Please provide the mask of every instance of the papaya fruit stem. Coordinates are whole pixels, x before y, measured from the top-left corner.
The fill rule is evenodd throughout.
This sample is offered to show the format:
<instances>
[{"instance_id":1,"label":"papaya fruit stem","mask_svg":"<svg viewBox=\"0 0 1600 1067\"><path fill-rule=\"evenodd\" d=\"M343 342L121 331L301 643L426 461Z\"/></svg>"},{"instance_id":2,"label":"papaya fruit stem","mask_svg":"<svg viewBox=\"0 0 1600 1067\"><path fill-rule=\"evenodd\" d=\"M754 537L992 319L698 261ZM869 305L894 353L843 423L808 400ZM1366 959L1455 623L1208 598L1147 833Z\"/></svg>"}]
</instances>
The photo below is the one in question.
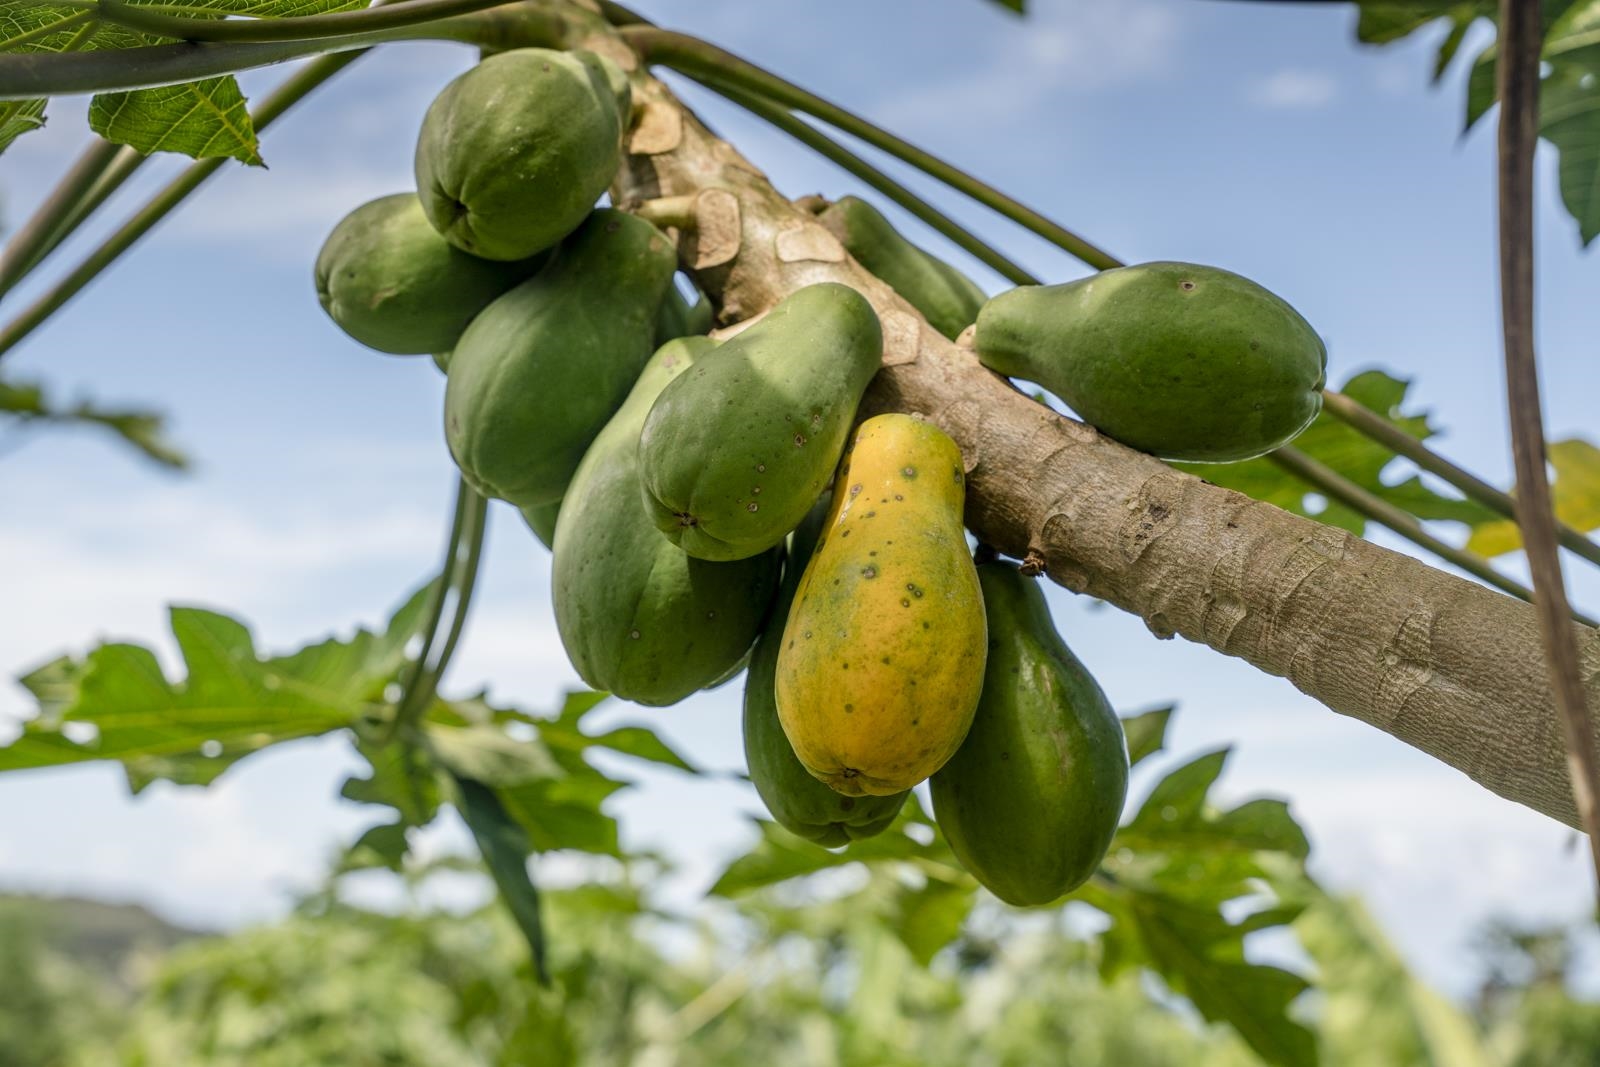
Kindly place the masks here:
<instances>
[{"instance_id":1,"label":"papaya fruit stem","mask_svg":"<svg viewBox=\"0 0 1600 1067\"><path fill-rule=\"evenodd\" d=\"M626 209L636 215L661 227L675 227L681 229L694 229L696 217L695 196L676 196L650 199L626 205Z\"/></svg>"}]
</instances>

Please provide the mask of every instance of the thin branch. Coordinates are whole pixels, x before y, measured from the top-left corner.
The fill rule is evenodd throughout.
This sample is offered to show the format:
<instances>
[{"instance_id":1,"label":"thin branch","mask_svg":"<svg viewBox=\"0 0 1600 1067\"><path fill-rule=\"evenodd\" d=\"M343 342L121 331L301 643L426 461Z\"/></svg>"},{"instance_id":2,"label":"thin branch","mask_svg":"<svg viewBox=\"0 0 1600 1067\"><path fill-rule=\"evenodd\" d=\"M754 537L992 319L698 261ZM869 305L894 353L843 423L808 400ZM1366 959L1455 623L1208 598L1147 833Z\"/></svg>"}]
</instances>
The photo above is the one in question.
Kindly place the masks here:
<instances>
[{"instance_id":1,"label":"thin branch","mask_svg":"<svg viewBox=\"0 0 1600 1067\"><path fill-rule=\"evenodd\" d=\"M50 238L28 261L21 264L17 283L27 277L79 228L93 213L145 163L153 157L128 146L121 146L119 151L88 192L62 221ZM94 149L92 144L85 154ZM0 290L0 296L4 296L5 290Z\"/></svg>"},{"instance_id":2,"label":"thin branch","mask_svg":"<svg viewBox=\"0 0 1600 1067\"><path fill-rule=\"evenodd\" d=\"M1056 244L1090 266L1103 270L1123 265L1119 260L1074 233L974 177L852 113L701 39L648 26L628 25L616 31L647 62L662 64L712 88L727 86L772 100L818 118L913 166Z\"/></svg>"},{"instance_id":3,"label":"thin branch","mask_svg":"<svg viewBox=\"0 0 1600 1067\"><path fill-rule=\"evenodd\" d=\"M142 5L136 7L125 0L98 0L98 15L105 21L160 36L189 41L216 42L266 42L319 40L384 29L413 27L447 17L472 13L507 4L509 0L414 0L358 10L303 16L234 19L196 18L163 14Z\"/></svg>"},{"instance_id":4,"label":"thin branch","mask_svg":"<svg viewBox=\"0 0 1600 1067\"><path fill-rule=\"evenodd\" d=\"M427 614L416 632L423 636L423 643L399 683L401 691L393 716L379 739L386 744L414 724L428 701L420 699L428 662L436 643L452 583L459 566L459 552L467 526L473 497L477 496L464 480L458 479L451 522L442 563L429 596Z\"/></svg>"},{"instance_id":5,"label":"thin branch","mask_svg":"<svg viewBox=\"0 0 1600 1067\"><path fill-rule=\"evenodd\" d=\"M500 48L559 42L566 22L557 14L515 4L432 21L420 26L401 26L312 41L181 43L75 53L0 53L0 100L32 99L44 96L121 91L175 84L267 66L292 60L367 48L375 44L403 41L448 40L485 47Z\"/></svg>"},{"instance_id":6,"label":"thin branch","mask_svg":"<svg viewBox=\"0 0 1600 1067\"><path fill-rule=\"evenodd\" d=\"M1500 590L1526 602L1533 602L1533 591L1496 571L1487 559L1477 554L1452 546L1429 533L1413 515L1378 497L1319 461L1291 446L1285 446L1268 455L1268 459L1323 494L1351 508L1367 518ZM1596 622L1574 612L1574 618L1593 627Z\"/></svg>"},{"instance_id":7,"label":"thin branch","mask_svg":"<svg viewBox=\"0 0 1600 1067\"><path fill-rule=\"evenodd\" d=\"M1538 135L1542 30L1540 0L1500 0L1500 49L1497 77L1501 105L1498 142L1499 217L1501 298L1507 387L1517 491L1516 510L1535 591L1535 605L1550 679L1566 741L1569 775L1580 822L1588 836L1600 893L1600 758L1596 755L1577 640L1572 628L1556 536L1553 504L1547 477L1545 443L1534 340L1533 171Z\"/></svg>"},{"instance_id":8,"label":"thin branch","mask_svg":"<svg viewBox=\"0 0 1600 1067\"><path fill-rule=\"evenodd\" d=\"M911 190L791 112L760 97L729 86L707 81L702 84L789 135L871 186L1015 284L1022 285L1040 284L1038 279L928 203Z\"/></svg>"},{"instance_id":9,"label":"thin branch","mask_svg":"<svg viewBox=\"0 0 1600 1067\"><path fill-rule=\"evenodd\" d=\"M0 299L4 296L55 241L57 236L69 223L79 204L92 193L94 186L117 156L121 146L97 137L73 165L51 193L25 224L6 244L0 259Z\"/></svg>"},{"instance_id":10,"label":"thin branch","mask_svg":"<svg viewBox=\"0 0 1600 1067\"><path fill-rule=\"evenodd\" d=\"M1425 444L1358 402L1336 391L1324 390L1323 397L1325 410L1371 440L1409 460L1421 469L1440 478L1460 491L1468 498L1508 518L1515 518L1515 504L1512 496L1482 480L1428 448ZM1600 545L1579 531L1561 522L1556 531L1562 545L1588 561L1600 565Z\"/></svg>"},{"instance_id":11,"label":"thin branch","mask_svg":"<svg viewBox=\"0 0 1600 1067\"><path fill-rule=\"evenodd\" d=\"M452 582L455 600L450 626L440 651L433 659L418 686L418 715L430 705L461 637L468 614L481 561L486 529L487 499L464 485L462 489L472 495L457 557L457 573Z\"/></svg>"}]
</instances>

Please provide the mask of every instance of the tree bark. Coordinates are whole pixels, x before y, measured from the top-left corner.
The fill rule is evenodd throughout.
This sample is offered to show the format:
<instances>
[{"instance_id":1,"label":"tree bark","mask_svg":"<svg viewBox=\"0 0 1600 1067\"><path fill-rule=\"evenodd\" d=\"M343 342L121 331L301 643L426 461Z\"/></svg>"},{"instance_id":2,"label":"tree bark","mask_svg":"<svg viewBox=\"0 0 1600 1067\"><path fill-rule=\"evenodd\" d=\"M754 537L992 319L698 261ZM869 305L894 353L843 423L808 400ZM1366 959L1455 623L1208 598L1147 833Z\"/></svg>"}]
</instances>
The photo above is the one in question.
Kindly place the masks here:
<instances>
[{"instance_id":1,"label":"tree bark","mask_svg":"<svg viewBox=\"0 0 1600 1067\"><path fill-rule=\"evenodd\" d=\"M637 110L627 161L613 194L624 208L663 197L691 198L697 221L675 232L683 265L713 299L723 323L746 321L804 285L830 280L852 285L871 299L885 328L884 366L867 395L866 410L917 413L941 426L960 445L969 471L966 523L976 536L1076 592L1092 595L1139 616L1158 637L1183 636L1284 678L1333 710L1360 719L1444 761L1499 794L1576 827L1564 748L1531 606L1349 534L1202 481L1048 410L981 366L969 351L937 334L895 293L849 258L834 236L777 192L760 171L707 129L613 37L600 33L580 43L615 58L632 72ZM1586 628L1580 632L1588 702L1600 714L1600 633Z\"/></svg>"}]
</instances>

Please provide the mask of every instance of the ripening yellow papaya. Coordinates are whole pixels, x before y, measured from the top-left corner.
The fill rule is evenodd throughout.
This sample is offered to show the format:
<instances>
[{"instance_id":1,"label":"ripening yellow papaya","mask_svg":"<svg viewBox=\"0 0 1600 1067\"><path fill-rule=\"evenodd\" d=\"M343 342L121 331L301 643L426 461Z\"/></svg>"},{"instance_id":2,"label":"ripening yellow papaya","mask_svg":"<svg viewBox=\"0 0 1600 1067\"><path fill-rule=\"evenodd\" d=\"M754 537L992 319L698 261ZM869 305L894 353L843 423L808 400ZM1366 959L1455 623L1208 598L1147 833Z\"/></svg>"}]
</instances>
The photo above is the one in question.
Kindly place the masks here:
<instances>
[{"instance_id":1,"label":"ripening yellow papaya","mask_svg":"<svg viewBox=\"0 0 1600 1067\"><path fill-rule=\"evenodd\" d=\"M802 578L785 625L775 681L779 719L795 753L811 774L845 795L892 795L925 780L954 754L969 730L981 691L988 643L981 589L962 529L965 477L959 447L936 426L910 416L889 413L862 423L841 466L822 538Z\"/></svg>"}]
</instances>

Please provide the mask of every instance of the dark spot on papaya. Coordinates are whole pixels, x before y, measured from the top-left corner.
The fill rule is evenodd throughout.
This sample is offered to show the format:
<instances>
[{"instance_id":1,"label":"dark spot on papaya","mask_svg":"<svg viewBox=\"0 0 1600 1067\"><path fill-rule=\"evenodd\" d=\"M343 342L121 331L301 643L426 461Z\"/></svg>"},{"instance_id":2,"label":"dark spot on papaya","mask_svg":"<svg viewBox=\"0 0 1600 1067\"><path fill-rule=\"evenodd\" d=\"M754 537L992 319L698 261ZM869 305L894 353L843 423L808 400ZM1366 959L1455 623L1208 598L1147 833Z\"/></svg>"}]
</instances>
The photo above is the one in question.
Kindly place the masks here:
<instances>
[{"instance_id":1,"label":"dark spot on papaya","mask_svg":"<svg viewBox=\"0 0 1600 1067\"><path fill-rule=\"evenodd\" d=\"M754 486L751 490L752 495L758 495L762 492L762 487L758 486Z\"/></svg>"},{"instance_id":2,"label":"dark spot on papaya","mask_svg":"<svg viewBox=\"0 0 1600 1067\"><path fill-rule=\"evenodd\" d=\"M885 665L889 665L891 661L890 656L882 656L880 662Z\"/></svg>"},{"instance_id":3,"label":"dark spot on papaya","mask_svg":"<svg viewBox=\"0 0 1600 1067\"><path fill-rule=\"evenodd\" d=\"M861 570L861 575L867 579L877 578L878 570L875 565L869 564Z\"/></svg>"},{"instance_id":4,"label":"dark spot on papaya","mask_svg":"<svg viewBox=\"0 0 1600 1067\"><path fill-rule=\"evenodd\" d=\"M795 643L793 639L788 642L787 648L792 649Z\"/></svg>"},{"instance_id":5,"label":"dark spot on papaya","mask_svg":"<svg viewBox=\"0 0 1600 1067\"><path fill-rule=\"evenodd\" d=\"M875 517L877 511L873 510L869 510L864 517L867 518Z\"/></svg>"},{"instance_id":6,"label":"dark spot on papaya","mask_svg":"<svg viewBox=\"0 0 1600 1067\"><path fill-rule=\"evenodd\" d=\"M1250 340L1250 349L1253 351L1259 350L1260 346L1260 342L1257 340Z\"/></svg>"},{"instance_id":7,"label":"dark spot on papaya","mask_svg":"<svg viewBox=\"0 0 1600 1067\"><path fill-rule=\"evenodd\" d=\"M845 703L844 709L846 713L853 713L854 709L854 705L851 703ZM847 770L846 772L846 776L853 776L854 772Z\"/></svg>"},{"instance_id":8,"label":"dark spot on papaya","mask_svg":"<svg viewBox=\"0 0 1600 1067\"><path fill-rule=\"evenodd\" d=\"M903 501L904 499L903 495L899 494L895 494L894 499L896 501Z\"/></svg>"},{"instance_id":9,"label":"dark spot on papaya","mask_svg":"<svg viewBox=\"0 0 1600 1067\"><path fill-rule=\"evenodd\" d=\"M925 620L922 624L922 628L927 631L930 627L930 624Z\"/></svg>"},{"instance_id":10,"label":"dark spot on papaya","mask_svg":"<svg viewBox=\"0 0 1600 1067\"><path fill-rule=\"evenodd\" d=\"M917 476L917 469L913 466L907 466L901 471L902 475L908 479L915 479Z\"/></svg>"},{"instance_id":11,"label":"dark spot on papaya","mask_svg":"<svg viewBox=\"0 0 1600 1067\"><path fill-rule=\"evenodd\" d=\"M849 490L849 495L853 497L859 494L863 487L859 484L852 485Z\"/></svg>"},{"instance_id":12,"label":"dark spot on papaya","mask_svg":"<svg viewBox=\"0 0 1600 1067\"><path fill-rule=\"evenodd\" d=\"M1192 281L1188 280L1180 281L1180 288L1185 291L1192 291L1196 288L1196 284Z\"/></svg>"},{"instance_id":13,"label":"dark spot on papaya","mask_svg":"<svg viewBox=\"0 0 1600 1067\"><path fill-rule=\"evenodd\" d=\"M851 531L847 529L840 533L841 538L849 536Z\"/></svg>"},{"instance_id":14,"label":"dark spot on papaya","mask_svg":"<svg viewBox=\"0 0 1600 1067\"><path fill-rule=\"evenodd\" d=\"M629 632L630 639L634 640L638 640L641 638L641 634L639 630L635 629Z\"/></svg>"},{"instance_id":15,"label":"dark spot on papaya","mask_svg":"<svg viewBox=\"0 0 1600 1067\"><path fill-rule=\"evenodd\" d=\"M714 620L716 617L716 612L713 610L709 610L707 613L708 620Z\"/></svg>"},{"instance_id":16,"label":"dark spot on papaya","mask_svg":"<svg viewBox=\"0 0 1600 1067\"><path fill-rule=\"evenodd\" d=\"M869 550L869 557L874 557L878 554L876 550Z\"/></svg>"},{"instance_id":17,"label":"dark spot on papaya","mask_svg":"<svg viewBox=\"0 0 1600 1067\"><path fill-rule=\"evenodd\" d=\"M796 433L794 437L794 442L796 447L804 447L807 442L807 438L804 435Z\"/></svg>"},{"instance_id":18,"label":"dark spot on papaya","mask_svg":"<svg viewBox=\"0 0 1600 1067\"><path fill-rule=\"evenodd\" d=\"M914 727L920 725L920 718L913 718L911 721L911 725Z\"/></svg>"},{"instance_id":19,"label":"dark spot on papaya","mask_svg":"<svg viewBox=\"0 0 1600 1067\"><path fill-rule=\"evenodd\" d=\"M855 803L854 798L846 797L841 797L839 803L839 807L841 811L846 812L853 810Z\"/></svg>"},{"instance_id":20,"label":"dark spot on papaya","mask_svg":"<svg viewBox=\"0 0 1600 1067\"><path fill-rule=\"evenodd\" d=\"M747 505L747 511L753 513L758 511L758 504L753 501Z\"/></svg>"},{"instance_id":21,"label":"dark spot on papaya","mask_svg":"<svg viewBox=\"0 0 1600 1067\"><path fill-rule=\"evenodd\" d=\"M906 598L902 598L900 601L903 607L909 608L910 604L910 600Z\"/></svg>"},{"instance_id":22,"label":"dark spot on papaya","mask_svg":"<svg viewBox=\"0 0 1600 1067\"><path fill-rule=\"evenodd\" d=\"M1009 761L1009 752L1001 752L1000 755L1001 760L1005 761Z\"/></svg>"},{"instance_id":23,"label":"dark spot on papaya","mask_svg":"<svg viewBox=\"0 0 1600 1067\"><path fill-rule=\"evenodd\" d=\"M914 583L907 583L906 588L915 598L922 598L925 592Z\"/></svg>"},{"instance_id":24,"label":"dark spot on papaya","mask_svg":"<svg viewBox=\"0 0 1600 1067\"><path fill-rule=\"evenodd\" d=\"M755 468L758 473L764 473L766 469L764 463L758 463Z\"/></svg>"},{"instance_id":25,"label":"dark spot on papaya","mask_svg":"<svg viewBox=\"0 0 1600 1067\"><path fill-rule=\"evenodd\" d=\"M809 639L813 636L811 631L805 631L802 638Z\"/></svg>"},{"instance_id":26,"label":"dark spot on papaya","mask_svg":"<svg viewBox=\"0 0 1600 1067\"><path fill-rule=\"evenodd\" d=\"M953 468L953 477L955 484L961 484L963 480L963 471L958 467Z\"/></svg>"}]
</instances>

